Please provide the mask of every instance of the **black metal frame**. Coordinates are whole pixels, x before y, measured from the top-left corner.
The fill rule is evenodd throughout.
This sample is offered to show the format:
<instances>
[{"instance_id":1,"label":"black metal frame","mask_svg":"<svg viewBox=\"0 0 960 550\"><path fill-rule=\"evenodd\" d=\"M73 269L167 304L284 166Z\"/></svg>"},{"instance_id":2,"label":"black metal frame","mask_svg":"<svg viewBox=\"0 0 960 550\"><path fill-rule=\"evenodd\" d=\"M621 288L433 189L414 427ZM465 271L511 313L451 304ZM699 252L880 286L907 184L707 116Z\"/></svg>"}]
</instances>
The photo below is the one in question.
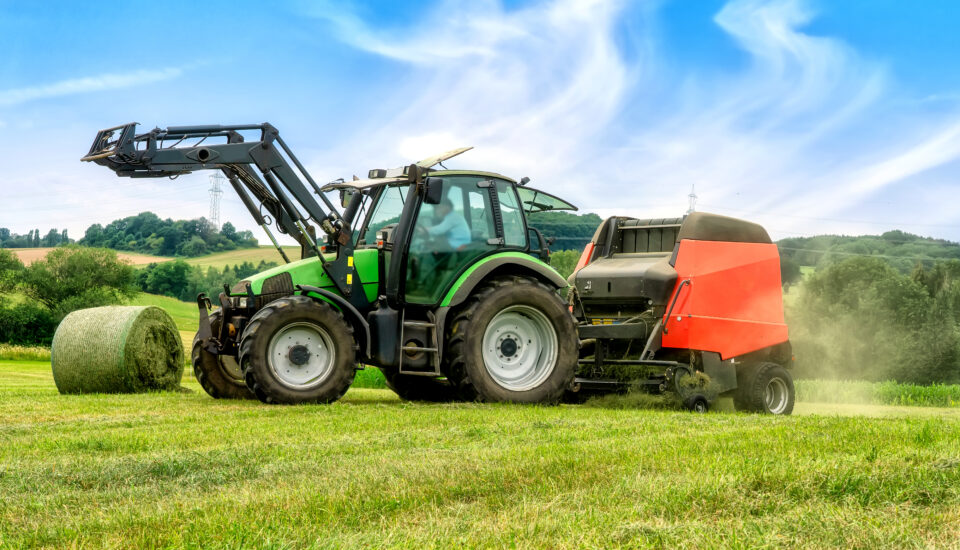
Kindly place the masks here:
<instances>
[{"instance_id":1,"label":"black metal frame","mask_svg":"<svg viewBox=\"0 0 960 550\"><path fill-rule=\"evenodd\" d=\"M174 177L200 170L220 170L225 174L253 217L264 230L285 260L290 261L268 228L270 221L260 211L266 208L280 232L289 234L318 257L324 270L331 279L339 292L357 306L368 306L358 275L347 259L353 255L353 244L350 240L352 219L339 213L280 136L278 130L270 124L177 126L136 134L136 122L99 131L87 155L81 159L105 166L124 177ZM328 261L322 255L323 250L311 235L310 220L319 225L327 236L326 251L337 251L336 260ZM260 140L246 142L240 131L260 131ZM313 197L304 180L321 200L325 209ZM199 141L185 145L180 144L195 139ZM227 143L206 143L224 139ZM357 211L348 207L347 212L352 214ZM260 203L259 209L250 194Z\"/></svg>"}]
</instances>

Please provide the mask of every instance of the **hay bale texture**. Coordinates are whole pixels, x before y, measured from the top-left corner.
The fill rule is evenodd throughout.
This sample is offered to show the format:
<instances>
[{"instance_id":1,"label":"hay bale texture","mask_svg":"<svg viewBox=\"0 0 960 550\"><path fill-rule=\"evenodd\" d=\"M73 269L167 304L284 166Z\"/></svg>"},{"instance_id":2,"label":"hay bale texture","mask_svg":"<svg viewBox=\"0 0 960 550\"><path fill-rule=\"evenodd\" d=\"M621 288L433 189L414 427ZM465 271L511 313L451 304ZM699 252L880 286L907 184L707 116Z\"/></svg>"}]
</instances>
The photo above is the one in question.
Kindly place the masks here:
<instances>
[{"instance_id":1,"label":"hay bale texture","mask_svg":"<svg viewBox=\"0 0 960 550\"><path fill-rule=\"evenodd\" d=\"M60 393L132 393L159 390L178 390L184 369L184 354L182 342L175 323L164 310L153 306L109 306L74 311L65 317L57 329L52 343L51 358L54 380Z\"/></svg>"}]
</instances>

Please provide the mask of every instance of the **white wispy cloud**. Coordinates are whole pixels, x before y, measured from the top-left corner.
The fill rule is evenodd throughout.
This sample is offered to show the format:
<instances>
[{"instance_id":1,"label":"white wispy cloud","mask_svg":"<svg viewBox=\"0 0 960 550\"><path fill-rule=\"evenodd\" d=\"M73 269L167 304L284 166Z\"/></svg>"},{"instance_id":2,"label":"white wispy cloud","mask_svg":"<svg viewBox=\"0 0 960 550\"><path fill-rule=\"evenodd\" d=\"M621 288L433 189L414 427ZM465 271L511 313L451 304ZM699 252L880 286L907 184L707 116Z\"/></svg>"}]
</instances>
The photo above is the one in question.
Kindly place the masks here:
<instances>
[{"instance_id":1,"label":"white wispy cloud","mask_svg":"<svg viewBox=\"0 0 960 550\"><path fill-rule=\"evenodd\" d=\"M811 4L802 0L731 0L715 15L714 22L743 52L746 68L721 72L694 67L670 67L662 51L663 41L682 41L683 36L663 36L656 22L657 3L556 0L508 11L497 1L487 0L457 7L446 3L414 17L407 28L379 29L352 14L325 10L322 16L342 40L362 50L407 64L407 78L384 92L384 101L365 113L372 123L336 149L314 159L325 169L365 166L368 159L394 155L398 163L459 145L474 145L478 148L456 164L492 168L513 175L531 175L535 183L576 200L585 210L646 216L679 215L691 184L696 184L705 209L752 218L785 235L794 232L877 231L886 212L877 209L878 226L859 226L834 222L863 201L904 185L930 170L960 158L960 111L947 102L935 114L913 108L923 100L901 101L889 69L835 37L816 36L803 29L817 16ZM931 206L919 193L914 204L897 206L917 212Z\"/></svg>"},{"instance_id":2,"label":"white wispy cloud","mask_svg":"<svg viewBox=\"0 0 960 550\"><path fill-rule=\"evenodd\" d=\"M182 70L178 68L165 68L157 70L140 70L126 73L108 74L62 80L54 83L4 90L0 90L0 106L12 106L34 100L125 88L158 82L175 78L182 74Z\"/></svg>"}]
</instances>

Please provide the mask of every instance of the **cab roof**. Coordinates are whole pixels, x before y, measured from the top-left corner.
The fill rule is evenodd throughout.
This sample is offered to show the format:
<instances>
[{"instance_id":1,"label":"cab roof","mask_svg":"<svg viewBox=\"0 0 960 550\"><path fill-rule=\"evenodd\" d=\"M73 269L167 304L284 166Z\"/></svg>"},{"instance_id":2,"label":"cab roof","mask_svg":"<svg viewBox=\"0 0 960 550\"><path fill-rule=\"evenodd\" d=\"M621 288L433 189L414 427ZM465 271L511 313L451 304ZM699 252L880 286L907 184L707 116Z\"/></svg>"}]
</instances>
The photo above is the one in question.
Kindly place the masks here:
<instances>
[{"instance_id":1,"label":"cab roof","mask_svg":"<svg viewBox=\"0 0 960 550\"><path fill-rule=\"evenodd\" d=\"M523 190L521 198L525 205L524 209L530 212L550 210L571 210L576 211L577 207L553 195L531 188L518 185L516 180L495 172L468 170L433 170L434 166L472 149L472 147L461 147L418 161L416 165L427 171L428 175L437 177L450 176L476 176L499 179L517 185L518 191ZM324 192L347 189L359 191L364 191L378 186L389 185L402 185L411 183L408 173L409 167L401 167L390 169L374 169L369 171L366 179L355 178L351 181L338 181L327 184L320 189Z\"/></svg>"},{"instance_id":2,"label":"cab roof","mask_svg":"<svg viewBox=\"0 0 960 550\"><path fill-rule=\"evenodd\" d=\"M327 184L321 188L323 192L341 189L365 190L375 186L384 185L390 185L407 184L411 182L405 174L400 176L390 176L379 178L372 178L358 179L350 181L339 181ZM480 176L498 178L513 183L517 183L514 179L500 174L486 171L462 170L446 170L434 171L430 170L428 175L433 176L476 175Z\"/></svg>"}]
</instances>

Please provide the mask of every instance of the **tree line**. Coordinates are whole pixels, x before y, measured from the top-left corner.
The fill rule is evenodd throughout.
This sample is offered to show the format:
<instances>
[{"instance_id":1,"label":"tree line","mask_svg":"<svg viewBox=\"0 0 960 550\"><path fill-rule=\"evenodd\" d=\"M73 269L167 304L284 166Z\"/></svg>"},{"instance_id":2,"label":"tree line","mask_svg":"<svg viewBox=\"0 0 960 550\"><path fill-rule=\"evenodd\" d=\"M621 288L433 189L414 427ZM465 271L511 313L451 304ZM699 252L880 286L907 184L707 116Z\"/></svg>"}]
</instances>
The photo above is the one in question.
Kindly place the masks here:
<instances>
[{"instance_id":1,"label":"tree line","mask_svg":"<svg viewBox=\"0 0 960 550\"><path fill-rule=\"evenodd\" d=\"M879 235L846 236L836 235L822 235L810 237L794 237L782 239L777 242L780 252L782 261L799 266L826 266L851 257L879 257L896 270L904 274L909 273L919 264L929 268L936 262L960 258L960 243L920 236L899 230L892 230Z\"/></svg>"},{"instance_id":2,"label":"tree line","mask_svg":"<svg viewBox=\"0 0 960 550\"><path fill-rule=\"evenodd\" d=\"M67 229L59 231L55 228L49 230L46 235L41 238L39 229L30 230L27 234L23 235L13 233L7 228L0 228L0 248L25 248L54 247L75 242L69 238Z\"/></svg>"},{"instance_id":3,"label":"tree line","mask_svg":"<svg viewBox=\"0 0 960 550\"><path fill-rule=\"evenodd\" d=\"M238 231L230 222L224 223L219 231L205 218L182 220L161 219L153 212L145 212L138 215L116 220L106 225L94 224L87 229L79 244L91 247L100 247L163 256L173 256L194 257L212 253L259 246L251 231Z\"/></svg>"},{"instance_id":4,"label":"tree line","mask_svg":"<svg viewBox=\"0 0 960 550\"><path fill-rule=\"evenodd\" d=\"M553 239L553 243L549 248L556 251L574 250L581 251L591 239L602 220L599 215L593 213L577 214L560 211L556 212L548 211L529 214L528 221L529 225L537 229L548 239Z\"/></svg>"},{"instance_id":5,"label":"tree line","mask_svg":"<svg viewBox=\"0 0 960 550\"><path fill-rule=\"evenodd\" d=\"M250 231L238 231L232 223L227 222L218 230L205 218L186 220L163 219L151 212L144 213L115 220L106 225L94 224L89 227L77 244L84 246L142 253L151 255L191 257L243 248L258 247L258 242ZM46 235L40 237L40 230L31 230L25 235L14 234L7 228L0 228L0 248L20 248L53 247L74 243L65 230L50 229Z\"/></svg>"},{"instance_id":6,"label":"tree line","mask_svg":"<svg viewBox=\"0 0 960 550\"><path fill-rule=\"evenodd\" d=\"M223 270L213 267L203 268L191 265L180 259L171 262L152 263L137 271L135 281L138 288L147 293L173 297L183 301L194 301L200 292L204 293L217 303L216 298L223 290L223 285L227 283L231 286L249 276L277 266L276 262L260 261L258 265L248 261L231 266L224 266Z\"/></svg>"}]
</instances>

